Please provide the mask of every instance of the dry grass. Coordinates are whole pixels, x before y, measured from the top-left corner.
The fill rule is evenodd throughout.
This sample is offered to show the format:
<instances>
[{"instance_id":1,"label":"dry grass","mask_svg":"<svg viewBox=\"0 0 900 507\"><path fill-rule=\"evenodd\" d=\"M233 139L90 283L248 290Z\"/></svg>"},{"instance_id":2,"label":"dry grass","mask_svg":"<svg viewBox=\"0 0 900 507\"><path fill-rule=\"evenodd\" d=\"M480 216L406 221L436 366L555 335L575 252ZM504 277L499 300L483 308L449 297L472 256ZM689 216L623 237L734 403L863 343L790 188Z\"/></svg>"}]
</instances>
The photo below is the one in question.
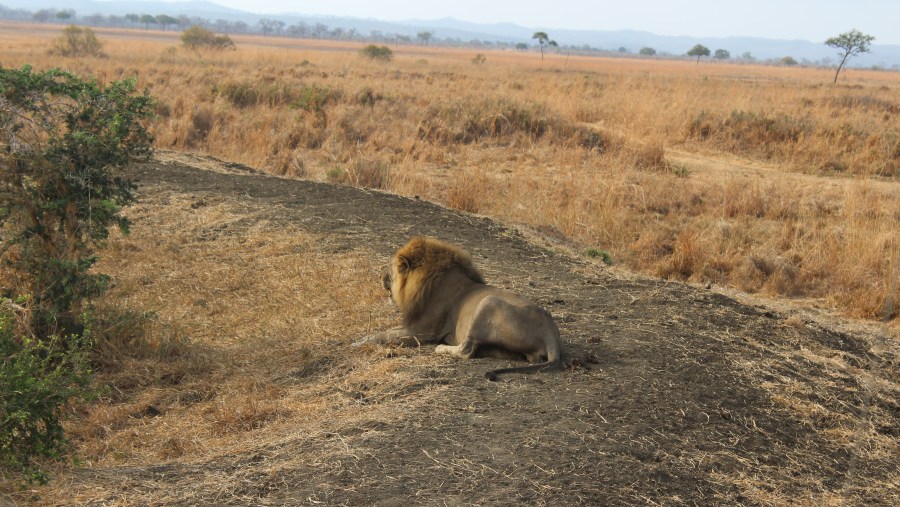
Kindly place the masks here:
<instances>
[{"instance_id":1,"label":"dry grass","mask_svg":"<svg viewBox=\"0 0 900 507\"><path fill-rule=\"evenodd\" d=\"M101 301L98 320L103 323L98 384L110 386L99 402L80 407L66 429L84 470L148 466L161 463L208 463L222 456L254 452L264 445L320 436L325 419L331 421L330 428L357 427L369 421L388 422L402 415L390 401L420 378L406 363L419 351L372 348L347 356L346 341L362 330L372 331L389 326L393 313L382 289L371 281L380 269L365 252L333 253L327 239L310 236L288 224L269 221L265 212L249 211L237 204L188 195L154 194L128 211L136 226L132 236L115 238L98 269L113 275L117 286ZM73 482L73 471L63 466L52 472L56 478L50 487L40 489L40 503L77 504L102 497L103 480ZM153 490L130 492L126 503L163 504L174 498ZM194 484L194 491L223 488L223 478L211 478L209 483ZM322 456L306 455L295 458L308 466ZM0 494L14 493L14 484L0 482ZM430 390L420 391L413 403L428 402ZM118 485L109 484L109 494L123 502ZM14 494L18 500L27 500L27 492ZM140 315L131 314L122 308L139 309ZM191 503L181 492L178 501ZM372 361L387 354L393 359Z\"/></svg>"},{"instance_id":2,"label":"dry grass","mask_svg":"<svg viewBox=\"0 0 900 507\"><path fill-rule=\"evenodd\" d=\"M4 25L2 65L58 66L104 80L134 76L160 101L153 129L159 147L206 153L274 173L387 189L519 223L558 230L584 247L608 250L619 265L663 277L733 286L742 290L805 300L852 316L896 322L900 252L900 74L850 69L841 85L829 86L829 69L792 69L743 65L553 56L542 62L531 54L487 52L487 64L472 65L472 51L414 47L395 47L396 60L388 64L361 60L353 43L236 36L236 52L198 53L178 49L176 33L117 30L97 31L110 58L70 60L45 54L56 30L45 26Z\"/></svg>"}]
</instances>

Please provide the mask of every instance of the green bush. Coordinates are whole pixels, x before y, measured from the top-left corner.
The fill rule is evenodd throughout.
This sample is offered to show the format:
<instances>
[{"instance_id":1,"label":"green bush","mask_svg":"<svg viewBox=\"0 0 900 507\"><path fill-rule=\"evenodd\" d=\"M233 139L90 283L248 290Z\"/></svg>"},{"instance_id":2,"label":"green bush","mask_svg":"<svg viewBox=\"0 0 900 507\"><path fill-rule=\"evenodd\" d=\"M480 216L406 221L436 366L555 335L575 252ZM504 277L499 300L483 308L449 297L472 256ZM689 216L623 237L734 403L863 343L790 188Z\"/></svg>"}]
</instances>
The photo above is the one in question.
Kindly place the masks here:
<instances>
[{"instance_id":1,"label":"green bush","mask_svg":"<svg viewBox=\"0 0 900 507\"><path fill-rule=\"evenodd\" d=\"M600 249L592 249L585 250L585 255L591 258L600 259L605 265L610 265L614 264L612 256L608 251Z\"/></svg>"},{"instance_id":2,"label":"green bush","mask_svg":"<svg viewBox=\"0 0 900 507\"><path fill-rule=\"evenodd\" d=\"M60 419L62 408L70 399L88 394L91 375L86 354L92 349L87 300L105 291L109 277L90 271L97 259L95 250L104 244L113 225L127 233L129 222L119 211L132 200L134 185L115 170L134 160L150 157L152 139L144 125L155 107L149 95L136 93L134 80L113 82L104 87L57 69L34 73L28 65L18 70L0 67L0 228L0 278L4 283L0 307L0 466L24 473L29 480L47 480L38 463L41 458L60 459L66 446Z\"/></svg>"},{"instance_id":3,"label":"green bush","mask_svg":"<svg viewBox=\"0 0 900 507\"><path fill-rule=\"evenodd\" d=\"M121 208L133 200L133 184L115 171L132 160L149 157L152 139L143 123L153 112L153 100L146 94L136 94L134 80L113 82L104 87L57 69L36 73L26 66L19 70L0 68L0 168L0 227L5 232L0 239L0 265L4 279L15 281L5 289L13 296L29 295L34 316L32 334L38 336L78 334L83 301L102 293L107 283L107 277L90 271L96 260L95 249L104 243L113 225L127 233L129 222L120 212Z\"/></svg>"},{"instance_id":4,"label":"green bush","mask_svg":"<svg viewBox=\"0 0 900 507\"><path fill-rule=\"evenodd\" d=\"M91 348L90 330L86 329L79 335L72 335L64 338L54 337L43 340L16 335L19 327L14 324L13 313L8 308L18 306L9 300L2 300L3 309L0 313L0 465L9 470L22 473L28 481L47 482L47 476L39 465L40 460L47 459L60 460L67 446L61 422L62 409L70 400L88 398L92 395L91 374L87 356Z\"/></svg>"},{"instance_id":5,"label":"green bush","mask_svg":"<svg viewBox=\"0 0 900 507\"><path fill-rule=\"evenodd\" d=\"M63 34L55 41L49 53L69 57L100 56L105 56L102 51L102 45L97 38L93 30L89 28L71 25L63 30Z\"/></svg>"},{"instance_id":6,"label":"green bush","mask_svg":"<svg viewBox=\"0 0 900 507\"><path fill-rule=\"evenodd\" d=\"M236 49L233 41L226 35L218 35L198 25L194 25L183 31L181 38L183 46L190 49L200 49L204 48L215 49Z\"/></svg>"},{"instance_id":7,"label":"green bush","mask_svg":"<svg viewBox=\"0 0 900 507\"><path fill-rule=\"evenodd\" d=\"M393 52L388 46L378 46L374 44L370 44L360 50L360 54L364 57L374 60L385 61L391 61L393 57Z\"/></svg>"}]
</instances>

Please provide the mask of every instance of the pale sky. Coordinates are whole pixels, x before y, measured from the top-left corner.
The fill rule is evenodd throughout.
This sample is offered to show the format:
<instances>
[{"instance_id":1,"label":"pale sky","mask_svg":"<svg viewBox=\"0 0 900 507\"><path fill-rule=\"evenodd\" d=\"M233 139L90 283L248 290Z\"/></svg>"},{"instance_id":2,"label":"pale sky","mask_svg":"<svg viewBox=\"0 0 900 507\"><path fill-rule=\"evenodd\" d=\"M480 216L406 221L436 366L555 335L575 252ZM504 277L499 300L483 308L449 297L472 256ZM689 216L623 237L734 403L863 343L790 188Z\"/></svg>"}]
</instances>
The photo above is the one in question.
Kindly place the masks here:
<instances>
[{"instance_id":1,"label":"pale sky","mask_svg":"<svg viewBox=\"0 0 900 507\"><path fill-rule=\"evenodd\" d=\"M632 29L652 32L662 35L688 35L698 37L752 36L779 39L802 39L818 42L854 28L876 37L875 44L900 44L900 0L763 0L741 1L716 0L374 0L210 0L218 4L255 13L290 13L373 18L390 21L414 19L438 19L448 17L479 23L498 23L507 22L530 28L563 28L609 30Z\"/></svg>"}]
</instances>

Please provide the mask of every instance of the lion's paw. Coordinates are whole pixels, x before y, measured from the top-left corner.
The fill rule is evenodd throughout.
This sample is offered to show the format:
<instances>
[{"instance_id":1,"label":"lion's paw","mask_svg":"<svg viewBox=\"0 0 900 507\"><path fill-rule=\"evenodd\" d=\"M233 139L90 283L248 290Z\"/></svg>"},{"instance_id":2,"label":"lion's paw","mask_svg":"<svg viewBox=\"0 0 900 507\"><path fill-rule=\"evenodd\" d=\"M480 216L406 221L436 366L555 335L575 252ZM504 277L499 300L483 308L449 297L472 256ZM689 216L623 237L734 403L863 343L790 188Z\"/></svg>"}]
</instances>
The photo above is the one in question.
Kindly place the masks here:
<instances>
[{"instance_id":1,"label":"lion's paw","mask_svg":"<svg viewBox=\"0 0 900 507\"><path fill-rule=\"evenodd\" d=\"M358 340L351 342L350 346L353 347L358 347L363 345L369 342L369 336L364 336Z\"/></svg>"}]
</instances>

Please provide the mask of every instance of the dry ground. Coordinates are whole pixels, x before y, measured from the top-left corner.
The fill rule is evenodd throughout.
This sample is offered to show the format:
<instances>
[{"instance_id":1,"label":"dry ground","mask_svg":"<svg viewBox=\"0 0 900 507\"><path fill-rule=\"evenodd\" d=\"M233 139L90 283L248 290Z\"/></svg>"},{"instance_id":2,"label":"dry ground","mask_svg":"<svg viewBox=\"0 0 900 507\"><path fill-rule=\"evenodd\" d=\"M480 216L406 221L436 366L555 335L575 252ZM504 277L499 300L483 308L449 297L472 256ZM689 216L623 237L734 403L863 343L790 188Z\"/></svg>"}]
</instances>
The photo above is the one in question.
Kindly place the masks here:
<instances>
[{"instance_id":1,"label":"dry ground","mask_svg":"<svg viewBox=\"0 0 900 507\"><path fill-rule=\"evenodd\" d=\"M566 246L534 233L412 199L375 191L260 175L240 166L171 153L130 171L140 183L140 203L128 211L135 222L132 235L114 240L100 267L118 281L102 308L135 333L108 345L100 378L111 387L99 402L79 408L68 425L81 465L57 468L51 485L23 492L2 485L0 503L75 505L670 505L693 504L799 505L900 505L900 393L895 338L876 326L849 322L828 326L803 311L743 303L716 290L635 277L572 256ZM510 375L493 384L480 375L504 362L488 358L461 362L421 349L350 348L349 340L394 323L396 317L378 283L378 270L392 250L416 233L431 235L461 244L471 252L491 283L520 291L553 311L575 367L559 374Z\"/></svg>"}]
</instances>

